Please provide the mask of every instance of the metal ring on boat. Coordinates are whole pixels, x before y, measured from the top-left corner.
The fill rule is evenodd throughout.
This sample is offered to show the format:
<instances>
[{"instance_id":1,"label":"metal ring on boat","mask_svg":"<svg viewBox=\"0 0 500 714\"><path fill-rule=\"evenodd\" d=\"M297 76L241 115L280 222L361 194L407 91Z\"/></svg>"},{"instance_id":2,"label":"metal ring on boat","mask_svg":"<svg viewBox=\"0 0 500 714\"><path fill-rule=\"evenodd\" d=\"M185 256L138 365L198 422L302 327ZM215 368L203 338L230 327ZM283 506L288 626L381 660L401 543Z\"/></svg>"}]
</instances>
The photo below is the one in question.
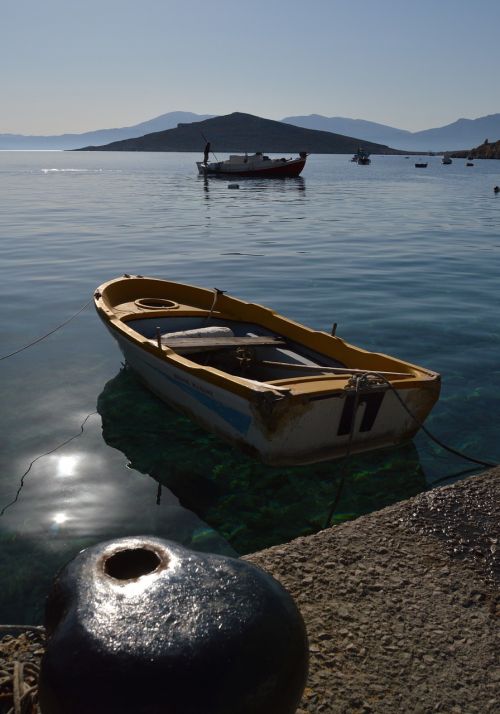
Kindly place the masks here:
<instances>
[{"instance_id":1,"label":"metal ring on boat","mask_svg":"<svg viewBox=\"0 0 500 714\"><path fill-rule=\"evenodd\" d=\"M171 300L160 298L156 298L153 297L149 298L141 298L134 301L134 304L140 308L145 309L174 309L179 307L179 304Z\"/></svg>"}]
</instances>

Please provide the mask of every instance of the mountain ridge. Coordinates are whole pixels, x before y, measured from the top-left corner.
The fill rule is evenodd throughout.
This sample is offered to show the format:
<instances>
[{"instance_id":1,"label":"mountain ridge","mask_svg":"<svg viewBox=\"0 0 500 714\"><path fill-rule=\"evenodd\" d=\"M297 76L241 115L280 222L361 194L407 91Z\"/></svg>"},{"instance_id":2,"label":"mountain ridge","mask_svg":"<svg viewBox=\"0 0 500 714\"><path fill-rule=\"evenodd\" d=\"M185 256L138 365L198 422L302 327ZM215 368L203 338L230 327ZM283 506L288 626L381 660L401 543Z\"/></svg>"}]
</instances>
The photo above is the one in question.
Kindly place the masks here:
<instances>
[{"instance_id":1,"label":"mountain ridge","mask_svg":"<svg viewBox=\"0 0 500 714\"><path fill-rule=\"evenodd\" d=\"M428 129L416 132L411 132L386 125L359 119L350 119L342 117L327 117L315 114L300 116L285 117L283 121L307 128L320 128L324 130L338 132L344 131L351 134L355 131L361 138L380 143L387 143L398 149L418 152L466 150L470 147L477 146L487 138L491 141L500 140L500 112L473 119L460 118L450 124L440 127Z\"/></svg>"},{"instance_id":2,"label":"mountain ridge","mask_svg":"<svg viewBox=\"0 0 500 714\"><path fill-rule=\"evenodd\" d=\"M23 149L76 149L85 144L103 144L122 139L132 138L156 131L173 128L180 122L198 121L215 116L210 114L197 115L191 112L173 111L158 116L131 126L90 131L79 134L75 133L67 133L49 136L35 136L16 134L0 134L0 149L15 150L16 148Z\"/></svg>"},{"instance_id":3,"label":"mountain ridge","mask_svg":"<svg viewBox=\"0 0 500 714\"><path fill-rule=\"evenodd\" d=\"M487 138L491 143L500 139L500 112L473 119L460 118L450 124L440 127L414 132L383 124L362 119L352 119L345 117L329 117L319 114L314 114L285 117L281 122L304 128L328 132L357 138L361 141L386 145L402 151L423 153L430 151L466 151L471 147L479 146ZM47 136L27 135L8 133L0 134L0 149L6 150L35 149L57 150L64 149L75 149L90 145L104 145L116 141L174 128L180 123L198 122L217 116L212 114L197 114L190 112L172 111L131 126L97 130L80 133L69 133Z\"/></svg>"}]
</instances>

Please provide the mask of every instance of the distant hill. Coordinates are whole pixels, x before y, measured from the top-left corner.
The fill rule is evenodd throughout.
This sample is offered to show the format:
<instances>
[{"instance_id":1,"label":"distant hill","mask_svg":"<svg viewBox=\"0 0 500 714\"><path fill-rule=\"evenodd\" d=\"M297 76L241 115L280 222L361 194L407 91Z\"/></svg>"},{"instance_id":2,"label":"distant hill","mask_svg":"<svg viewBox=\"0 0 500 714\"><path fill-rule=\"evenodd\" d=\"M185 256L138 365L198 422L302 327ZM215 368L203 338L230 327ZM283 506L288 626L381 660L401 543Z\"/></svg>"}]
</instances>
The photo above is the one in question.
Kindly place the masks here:
<instances>
[{"instance_id":1,"label":"distant hill","mask_svg":"<svg viewBox=\"0 0 500 714\"><path fill-rule=\"evenodd\" d=\"M500 113L498 113L471 120L462 118L444 127L422 131L414 135L425 145L440 146L439 150L450 150L465 149L476 146L483 143L487 139L491 142L495 142L500 139Z\"/></svg>"},{"instance_id":2,"label":"distant hill","mask_svg":"<svg viewBox=\"0 0 500 714\"><path fill-rule=\"evenodd\" d=\"M305 116L285 117L283 121L302 127L358 136L364 140L387 144L398 149L417 152L466 150L470 147L477 146L487 138L491 141L500 140L500 114L495 114L473 119L460 119L448 125L442 127L415 132L411 132L364 120L339 117L326 117L316 114Z\"/></svg>"},{"instance_id":3,"label":"distant hill","mask_svg":"<svg viewBox=\"0 0 500 714\"><path fill-rule=\"evenodd\" d=\"M410 142L412 136L411 132L380 124L360 119L353 119L341 117L327 117L316 114L312 114L307 116L296 116L286 117L281 121L305 128L332 132L350 136L354 136L377 143L387 144L394 147L399 142L398 148L406 149L410 148L405 141Z\"/></svg>"},{"instance_id":4,"label":"distant hill","mask_svg":"<svg viewBox=\"0 0 500 714\"><path fill-rule=\"evenodd\" d=\"M128 127L97 130L80 134L68 134L49 136L33 136L10 134L0 134L0 149L7 150L42 150L75 149L87 144L100 145L115 141L141 136L148 133L169 129L175 127L181 122L190 122L203 120L214 116L208 114L200 115L189 112L176 111L167 113L144 122Z\"/></svg>"},{"instance_id":5,"label":"distant hill","mask_svg":"<svg viewBox=\"0 0 500 714\"><path fill-rule=\"evenodd\" d=\"M177 151L202 152L206 139L211 142L212 152L252 152L256 151L286 153L304 151L312 153L354 153L360 145L360 139L328 132L306 129L244 113L235 112L231 114L193 123L182 123L177 128L145 135L141 137L111 143L104 146L87 146L79 150L128 151ZM381 144L363 141L363 146L370 154L393 154L402 153Z\"/></svg>"}]
</instances>

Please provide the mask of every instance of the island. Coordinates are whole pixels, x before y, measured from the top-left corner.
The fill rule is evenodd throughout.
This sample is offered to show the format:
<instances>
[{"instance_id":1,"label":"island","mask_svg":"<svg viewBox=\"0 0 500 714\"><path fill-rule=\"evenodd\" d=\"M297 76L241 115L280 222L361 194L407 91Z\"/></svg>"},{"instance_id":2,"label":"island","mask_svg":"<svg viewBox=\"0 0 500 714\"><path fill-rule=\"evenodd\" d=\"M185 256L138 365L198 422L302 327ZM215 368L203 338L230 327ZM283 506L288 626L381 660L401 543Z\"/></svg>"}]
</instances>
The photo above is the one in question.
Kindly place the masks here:
<instances>
[{"instance_id":1,"label":"island","mask_svg":"<svg viewBox=\"0 0 500 714\"><path fill-rule=\"evenodd\" d=\"M251 153L260 151L278 153L300 152L330 154L351 154L357 152L360 146L369 154L398 155L408 153L375 143L326 131L306 129L282 122L266 119L249 114L236 112L194 123L179 123L176 128L147 134L143 136L109 143L105 145L82 147L76 151L143 151L166 152L202 152L206 142L210 142L213 151L226 152L237 152L246 151Z\"/></svg>"}]
</instances>

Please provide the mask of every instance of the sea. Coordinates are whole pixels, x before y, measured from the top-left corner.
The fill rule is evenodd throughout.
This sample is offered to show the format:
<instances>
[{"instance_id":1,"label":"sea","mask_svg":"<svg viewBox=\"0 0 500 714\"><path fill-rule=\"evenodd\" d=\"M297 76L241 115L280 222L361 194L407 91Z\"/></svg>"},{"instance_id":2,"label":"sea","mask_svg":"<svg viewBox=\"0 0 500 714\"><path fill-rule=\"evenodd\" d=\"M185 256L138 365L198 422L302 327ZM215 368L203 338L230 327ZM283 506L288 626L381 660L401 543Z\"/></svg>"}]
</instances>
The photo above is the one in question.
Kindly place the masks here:
<instances>
[{"instance_id":1,"label":"sea","mask_svg":"<svg viewBox=\"0 0 500 714\"><path fill-rule=\"evenodd\" d=\"M59 152L0 152L0 383L0 623L35 624L43 622L44 602L56 572L82 549L102 541L138 534L161 536L194 549L238 556L309 534L478 472L500 461L500 195L493 190L500 182L500 162L475 160L472 167L457 159L445 167L438 156L426 157L427 169L415 168L417 157L373 156L370 166L358 166L345 155L311 155L299 179L231 179L198 177L195 163L202 155L186 153ZM428 431L400 447L303 467L268 467L248 457L164 405L139 384L94 312L91 295L100 283L126 273L153 276L228 291L238 297L265 305L292 319L328 333L337 322L337 335L363 349L386 353L442 373L442 394L426 423Z\"/></svg>"}]
</instances>

